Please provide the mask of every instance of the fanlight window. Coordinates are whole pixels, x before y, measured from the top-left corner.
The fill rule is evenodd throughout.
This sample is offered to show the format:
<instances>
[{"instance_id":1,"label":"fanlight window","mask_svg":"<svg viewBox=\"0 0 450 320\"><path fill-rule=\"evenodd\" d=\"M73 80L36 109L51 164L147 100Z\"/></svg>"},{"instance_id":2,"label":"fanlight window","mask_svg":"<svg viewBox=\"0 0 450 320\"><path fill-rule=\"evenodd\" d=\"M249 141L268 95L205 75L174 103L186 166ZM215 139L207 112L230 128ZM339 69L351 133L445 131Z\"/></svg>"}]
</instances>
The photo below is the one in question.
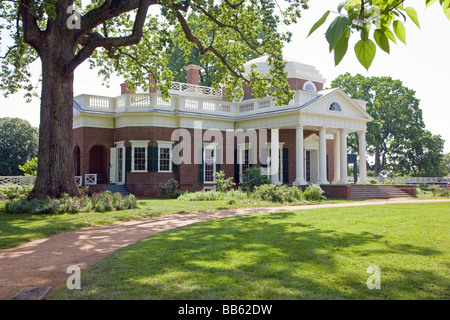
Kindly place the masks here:
<instances>
[{"instance_id":1,"label":"fanlight window","mask_svg":"<svg viewBox=\"0 0 450 320\"><path fill-rule=\"evenodd\" d=\"M333 104L332 102L329 108L329 110L334 111L341 111L341 107L340 106L337 102L333 102Z\"/></svg>"},{"instance_id":2,"label":"fanlight window","mask_svg":"<svg viewBox=\"0 0 450 320\"><path fill-rule=\"evenodd\" d=\"M314 84L313 83L309 81L310 82L306 82L303 89L306 91L316 92L316 88Z\"/></svg>"}]
</instances>

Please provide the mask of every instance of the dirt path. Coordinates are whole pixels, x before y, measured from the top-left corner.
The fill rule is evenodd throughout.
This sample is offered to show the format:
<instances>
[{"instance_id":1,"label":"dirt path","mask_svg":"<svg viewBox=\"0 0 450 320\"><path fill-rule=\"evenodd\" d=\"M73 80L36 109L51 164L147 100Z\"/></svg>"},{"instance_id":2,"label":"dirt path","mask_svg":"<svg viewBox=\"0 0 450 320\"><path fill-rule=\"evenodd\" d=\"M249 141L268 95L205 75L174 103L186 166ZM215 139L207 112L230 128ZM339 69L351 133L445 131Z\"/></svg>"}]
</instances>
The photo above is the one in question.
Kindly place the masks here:
<instances>
[{"instance_id":1,"label":"dirt path","mask_svg":"<svg viewBox=\"0 0 450 320\"><path fill-rule=\"evenodd\" d=\"M119 249L151 235L160 232L195 223L208 220L257 213L264 213L334 207L359 206L393 203L432 202L445 202L449 200L427 200L392 199L382 201L292 206L268 208L247 208L195 213L177 214L126 222L120 222L109 225L85 228L60 234L47 238L35 241L13 248L0 251L0 299L10 299L25 286L47 286L56 287L65 283L70 274L65 273L69 265L77 265L83 270L97 261Z\"/></svg>"}]
</instances>

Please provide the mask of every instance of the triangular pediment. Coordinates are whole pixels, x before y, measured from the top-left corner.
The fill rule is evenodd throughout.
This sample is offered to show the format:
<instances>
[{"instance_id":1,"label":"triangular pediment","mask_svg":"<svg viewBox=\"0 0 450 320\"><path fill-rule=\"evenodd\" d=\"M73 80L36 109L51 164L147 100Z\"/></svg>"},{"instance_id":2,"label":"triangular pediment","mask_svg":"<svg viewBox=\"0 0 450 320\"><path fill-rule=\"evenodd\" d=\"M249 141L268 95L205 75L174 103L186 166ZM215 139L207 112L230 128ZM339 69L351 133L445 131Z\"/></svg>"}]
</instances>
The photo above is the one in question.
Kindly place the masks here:
<instances>
[{"instance_id":1,"label":"triangular pediment","mask_svg":"<svg viewBox=\"0 0 450 320\"><path fill-rule=\"evenodd\" d=\"M367 121L372 121L373 119L361 105L350 97L340 88L323 91L323 95L306 104L302 107L301 112L306 113L334 117ZM333 104L333 108L329 107Z\"/></svg>"}]
</instances>

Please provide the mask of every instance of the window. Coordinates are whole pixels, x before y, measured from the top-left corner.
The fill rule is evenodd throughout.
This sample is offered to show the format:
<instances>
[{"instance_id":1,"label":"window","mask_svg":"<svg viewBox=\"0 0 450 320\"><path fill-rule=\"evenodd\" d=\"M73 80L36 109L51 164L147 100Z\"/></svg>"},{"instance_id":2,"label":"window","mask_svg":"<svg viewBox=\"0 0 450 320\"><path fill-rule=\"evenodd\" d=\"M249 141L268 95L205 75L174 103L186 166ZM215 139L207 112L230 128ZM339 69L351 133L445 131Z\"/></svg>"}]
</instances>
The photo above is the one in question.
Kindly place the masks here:
<instances>
[{"instance_id":1,"label":"window","mask_svg":"<svg viewBox=\"0 0 450 320\"><path fill-rule=\"evenodd\" d=\"M341 111L341 107L340 106L337 102L333 102L333 104L332 102L329 108L330 111L336 111L340 112Z\"/></svg>"},{"instance_id":2,"label":"window","mask_svg":"<svg viewBox=\"0 0 450 320\"><path fill-rule=\"evenodd\" d=\"M267 143L267 166L261 170L262 174L267 176L268 179L271 179L271 148L270 143ZM279 181L283 181L283 147L284 143L279 143L279 166L278 175Z\"/></svg>"},{"instance_id":3,"label":"window","mask_svg":"<svg viewBox=\"0 0 450 320\"><path fill-rule=\"evenodd\" d=\"M172 155L171 157L172 146L173 142L163 142L159 141L158 144L158 172L172 172Z\"/></svg>"},{"instance_id":4,"label":"window","mask_svg":"<svg viewBox=\"0 0 450 320\"><path fill-rule=\"evenodd\" d=\"M307 81L304 85L303 90L308 91L315 92L317 91L316 87L313 82L309 81Z\"/></svg>"},{"instance_id":5,"label":"window","mask_svg":"<svg viewBox=\"0 0 450 320\"><path fill-rule=\"evenodd\" d=\"M148 141L130 141L132 145L132 172L146 172L147 170L148 145Z\"/></svg>"},{"instance_id":6,"label":"window","mask_svg":"<svg viewBox=\"0 0 450 320\"><path fill-rule=\"evenodd\" d=\"M204 151L204 183L215 183L214 172L215 174L216 168L216 150L217 149L209 147L211 148L205 148Z\"/></svg>"}]
</instances>

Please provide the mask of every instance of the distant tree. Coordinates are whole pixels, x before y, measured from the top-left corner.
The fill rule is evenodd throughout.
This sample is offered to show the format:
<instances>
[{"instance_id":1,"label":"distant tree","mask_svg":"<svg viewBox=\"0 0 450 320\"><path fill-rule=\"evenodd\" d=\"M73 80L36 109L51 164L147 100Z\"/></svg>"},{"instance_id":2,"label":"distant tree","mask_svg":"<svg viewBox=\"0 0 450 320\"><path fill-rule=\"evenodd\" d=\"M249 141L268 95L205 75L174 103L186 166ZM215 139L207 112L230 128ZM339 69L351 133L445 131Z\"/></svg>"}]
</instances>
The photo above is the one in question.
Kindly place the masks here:
<instances>
[{"instance_id":1,"label":"distant tree","mask_svg":"<svg viewBox=\"0 0 450 320\"><path fill-rule=\"evenodd\" d=\"M377 175L384 171L396 175L405 175L422 176L429 175L434 176L438 173L442 155L444 141L440 135L433 135L430 131L426 130L418 100L415 96L415 91L404 86L400 80L394 80L389 77L365 77L359 74L352 76L349 72L338 77L331 83L331 87L340 87L353 98L367 101L367 112L375 119L367 124L367 141L368 153L374 157L374 166L367 166ZM355 133L349 135L348 145L351 150L358 151L358 140Z\"/></svg>"},{"instance_id":2,"label":"distant tree","mask_svg":"<svg viewBox=\"0 0 450 320\"><path fill-rule=\"evenodd\" d=\"M28 121L18 118L0 118L0 175L7 176L12 176L21 175L22 173L19 168L19 165L24 165L27 161L32 159L37 155L38 149L38 129L32 126Z\"/></svg>"},{"instance_id":3,"label":"distant tree","mask_svg":"<svg viewBox=\"0 0 450 320\"><path fill-rule=\"evenodd\" d=\"M24 176L36 176L37 174L38 158L36 157L28 161L23 165L19 165L19 169L23 172Z\"/></svg>"}]
</instances>

